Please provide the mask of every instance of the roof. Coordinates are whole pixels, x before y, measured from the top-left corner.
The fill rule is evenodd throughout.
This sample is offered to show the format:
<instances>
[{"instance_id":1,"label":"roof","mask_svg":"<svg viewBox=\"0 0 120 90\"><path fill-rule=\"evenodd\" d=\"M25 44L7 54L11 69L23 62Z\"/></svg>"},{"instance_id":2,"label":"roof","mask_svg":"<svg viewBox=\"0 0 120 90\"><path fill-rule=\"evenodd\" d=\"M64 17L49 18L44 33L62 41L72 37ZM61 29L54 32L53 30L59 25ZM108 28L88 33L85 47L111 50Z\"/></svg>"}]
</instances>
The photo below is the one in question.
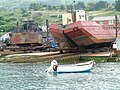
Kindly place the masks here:
<instances>
[{"instance_id":1,"label":"roof","mask_svg":"<svg viewBox=\"0 0 120 90\"><path fill-rule=\"evenodd\" d=\"M115 20L115 16L103 16L99 17L95 17L91 20L93 21L97 21L110 20Z\"/></svg>"}]
</instances>

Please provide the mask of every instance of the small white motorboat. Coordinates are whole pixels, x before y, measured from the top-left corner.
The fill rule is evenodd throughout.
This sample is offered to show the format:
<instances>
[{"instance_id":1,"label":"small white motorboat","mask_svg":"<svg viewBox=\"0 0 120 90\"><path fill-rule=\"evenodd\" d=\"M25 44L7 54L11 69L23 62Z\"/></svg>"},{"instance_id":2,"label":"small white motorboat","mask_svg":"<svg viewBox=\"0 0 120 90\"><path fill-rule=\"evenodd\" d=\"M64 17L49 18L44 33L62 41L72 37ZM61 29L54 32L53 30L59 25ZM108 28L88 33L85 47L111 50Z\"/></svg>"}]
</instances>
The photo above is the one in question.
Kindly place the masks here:
<instances>
[{"instance_id":1,"label":"small white motorboat","mask_svg":"<svg viewBox=\"0 0 120 90\"><path fill-rule=\"evenodd\" d=\"M55 60L54 60L51 62L51 66L45 71L48 73L75 73L84 72L88 72L93 69L94 61L90 61L82 63L75 64L65 65L58 65L58 62Z\"/></svg>"}]
</instances>

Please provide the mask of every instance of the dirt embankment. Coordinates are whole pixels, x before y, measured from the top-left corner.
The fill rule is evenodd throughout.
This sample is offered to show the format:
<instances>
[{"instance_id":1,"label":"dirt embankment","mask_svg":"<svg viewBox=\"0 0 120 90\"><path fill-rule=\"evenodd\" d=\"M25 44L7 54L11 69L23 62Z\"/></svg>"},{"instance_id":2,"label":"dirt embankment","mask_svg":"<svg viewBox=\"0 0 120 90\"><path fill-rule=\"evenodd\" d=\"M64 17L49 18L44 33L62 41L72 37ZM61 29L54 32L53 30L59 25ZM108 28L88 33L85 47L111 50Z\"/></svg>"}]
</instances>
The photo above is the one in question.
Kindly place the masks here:
<instances>
[{"instance_id":1,"label":"dirt embankment","mask_svg":"<svg viewBox=\"0 0 120 90\"><path fill-rule=\"evenodd\" d=\"M4 52L4 55L2 52L2 56L0 58L0 62L3 63L7 62L12 63L29 63L44 62L49 62L54 59L58 59L56 60L66 58L70 56L74 56L76 54L70 53L61 54L58 52L46 52L32 53L25 53L19 54L14 52L10 53L12 52L7 53L9 52Z\"/></svg>"},{"instance_id":2,"label":"dirt embankment","mask_svg":"<svg viewBox=\"0 0 120 90\"><path fill-rule=\"evenodd\" d=\"M2 63L7 63L5 62L9 63L7 62L12 63L29 63L44 62L49 62L55 59L61 61L71 61L71 63L75 63L79 61L80 60L80 56L86 56L84 57L88 56L86 57L93 56L109 56L110 54L109 52L99 53L93 53L95 54L91 53L86 54L72 53L67 53L61 54L58 52L41 52L37 53L28 53L16 54L14 53L9 55L3 56L1 56L0 61Z\"/></svg>"}]
</instances>

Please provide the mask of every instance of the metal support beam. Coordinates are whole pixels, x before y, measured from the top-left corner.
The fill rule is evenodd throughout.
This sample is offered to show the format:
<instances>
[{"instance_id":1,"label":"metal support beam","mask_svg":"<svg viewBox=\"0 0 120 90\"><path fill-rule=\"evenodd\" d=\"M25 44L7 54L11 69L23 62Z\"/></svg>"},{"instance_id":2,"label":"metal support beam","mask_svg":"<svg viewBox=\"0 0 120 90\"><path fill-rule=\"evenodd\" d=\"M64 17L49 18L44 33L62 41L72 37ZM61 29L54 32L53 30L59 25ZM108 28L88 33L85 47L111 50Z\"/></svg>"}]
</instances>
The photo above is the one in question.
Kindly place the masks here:
<instances>
[{"instance_id":1,"label":"metal support beam","mask_svg":"<svg viewBox=\"0 0 120 90\"><path fill-rule=\"evenodd\" d=\"M115 23L116 35L116 39L118 36L117 34L118 30L118 19L116 14L115 17Z\"/></svg>"},{"instance_id":2,"label":"metal support beam","mask_svg":"<svg viewBox=\"0 0 120 90\"><path fill-rule=\"evenodd\" d=\"M46 24L47 36L46 41L47 39L46 44L47 48L49 44L49 39L48 41L49 37L49 31L48 30L49 26L48 19L46 19Z\"/></svg>"}]
</instances>

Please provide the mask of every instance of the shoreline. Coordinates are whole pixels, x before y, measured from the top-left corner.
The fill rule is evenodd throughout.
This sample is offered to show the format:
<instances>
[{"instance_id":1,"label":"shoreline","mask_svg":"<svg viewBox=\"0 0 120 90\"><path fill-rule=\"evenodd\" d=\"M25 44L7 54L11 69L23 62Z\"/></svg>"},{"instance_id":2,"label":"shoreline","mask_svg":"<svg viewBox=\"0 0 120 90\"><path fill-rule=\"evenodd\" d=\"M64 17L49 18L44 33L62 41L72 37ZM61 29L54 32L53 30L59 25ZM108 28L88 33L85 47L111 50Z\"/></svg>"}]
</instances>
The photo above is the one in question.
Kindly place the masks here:
<instances>
[{"instance_id":1,"label":"shoreline","mask_svg":"<svg viewBox=\"0 0 120 90\"><path fill-rule=\"evenodd\" d=\"M45 63L49 63L53 60L55 59L56 60L61 63L74 63L81 62L85 61L94 60L94 61L99 63L99 62L103 63L104 62L119 62L120 60L120 58L118 57L110 57L111 53L110 55L110 52L107 52L93 53L82 54L78 53L65 53L61 54L58 52L40 52L36 53L29 53L13 54L4 55L0 57L0 63L35 63L40 62Z\"/></svg>"}]
</instances>

